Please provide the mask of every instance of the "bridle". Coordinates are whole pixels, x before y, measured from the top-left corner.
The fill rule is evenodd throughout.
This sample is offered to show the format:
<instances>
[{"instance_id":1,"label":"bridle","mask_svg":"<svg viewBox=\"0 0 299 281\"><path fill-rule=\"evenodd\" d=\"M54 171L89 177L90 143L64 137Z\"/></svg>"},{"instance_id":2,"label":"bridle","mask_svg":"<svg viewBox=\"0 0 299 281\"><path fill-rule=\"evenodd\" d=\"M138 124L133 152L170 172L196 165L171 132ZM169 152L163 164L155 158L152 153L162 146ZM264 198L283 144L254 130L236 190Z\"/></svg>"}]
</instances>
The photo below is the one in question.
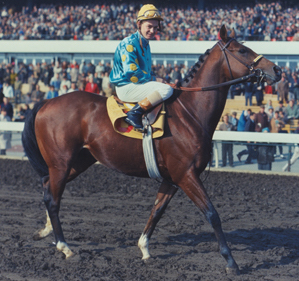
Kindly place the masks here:
<instances>
[{"instance_id":1,"label":"bridle","mask_svg":"<svg viewBox=\"0 0 299 281\"><path fill-rule=\"evenodd\" d=\"M236 41L236 39L232 38L231 37L225 45L222 40L218 41L217 44L220 48L220 49L223 53L227 63L230 74L232 80L211 86L203 87L192 88L186 87L182 87L175 84L169 84L172 88L185 91L208 91L217 89L224 86L229 86L235 84L244 82L251 78L255 77L257 78L259 83L262 81L265 75L263 71L260 68L254 69L254 67L259 61L259 60L263 58L263 55L259 55L253 60L251 64L248 64L243 60L234 55L227 47L229 46L232 41ZM236 79L233 79L233 77L229 61L227 54L231 55L234 58L249 69L250 73L250 74L246 75Z\"/></svg>"},{"instance_id":2,"label":"bridle","mask_svg":"<svg viewBox=\"0 0 299 281\"><path fill-rule=\"evenodd\" d=\"M229 46L232 41L237 41L233 38L229 38L231 39L224 45L222 40L217 42L217 44L220 48L223 53L227 63L231 77L232 81L233 79L233 77L231 69L227 55L227 53L233 57L238 61L249 69L250 73L258 74L254 76L261 78L259 77L263 76L263 71L260 69L256 69L255 71L254 67L261 58L263 58L263 55L258 55L249 66L244 60L243 60L234 55L227 47Z\"/></svg>"}]
</instances>

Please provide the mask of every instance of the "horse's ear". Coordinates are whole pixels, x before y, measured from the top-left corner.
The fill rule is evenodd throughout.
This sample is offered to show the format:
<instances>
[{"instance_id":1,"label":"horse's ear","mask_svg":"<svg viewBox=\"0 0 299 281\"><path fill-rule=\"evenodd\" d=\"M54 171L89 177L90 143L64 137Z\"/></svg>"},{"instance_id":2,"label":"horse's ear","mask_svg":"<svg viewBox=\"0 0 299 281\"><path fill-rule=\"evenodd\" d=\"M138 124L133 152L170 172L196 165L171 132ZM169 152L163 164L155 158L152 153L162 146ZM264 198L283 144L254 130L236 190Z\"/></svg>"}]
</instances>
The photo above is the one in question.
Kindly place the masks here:
<instances>
[{"instance_id":1,"label":"horse's ear","mask_svg":"<svg viewBox=\"0 0 299 281\"><path fill-rule=\"evenodd\" d=\"M227 42L228 34L227 36L227 31L225 25L222 25L220 31L220 38L221 38L223 42Z\"/></svg>"},{"instance_id":2,"label":"horse's ear","mask_svg":"<svg viewBox=\"0 0 299 281\"><path fill-rule=\"evenodd\" d=\"M231 39L232 38L235 38L235 32L234 28L233 28L230 34Z\"/></svg>"}]
</instances>

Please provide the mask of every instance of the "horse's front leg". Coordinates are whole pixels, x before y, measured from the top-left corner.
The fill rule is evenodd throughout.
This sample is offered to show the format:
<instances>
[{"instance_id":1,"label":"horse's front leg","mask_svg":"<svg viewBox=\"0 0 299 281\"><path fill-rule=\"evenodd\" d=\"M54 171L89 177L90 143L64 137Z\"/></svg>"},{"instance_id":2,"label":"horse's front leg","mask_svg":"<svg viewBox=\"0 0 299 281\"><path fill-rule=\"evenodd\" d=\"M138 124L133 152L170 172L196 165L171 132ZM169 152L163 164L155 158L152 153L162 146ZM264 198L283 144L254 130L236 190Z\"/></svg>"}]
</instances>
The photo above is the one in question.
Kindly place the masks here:
<instances>
[{"instance_id":1,"label":"horse's front leg","mask_svg":"<svg viewBox=\"0 0 299 281\"><path fill-rule=\"evenodd\" d=\"M148 259L150 256L149 252L148 247L149 240L157 224L165 210L172 197L173 197L177 190L177 187L176 187L169 183L165 181L163 181L159 189L158 193L156 197L155 203L152 209L150 217L140 238L138 242L138 246L142 252L143 256L142 259Z\"/></svg>"},{"instance_id":2,"label":"horse's front leg","mask_svg":"<svg viewBox=\"0 0 299 281\"><path fill-rule=\"evenodd\" d=\"M181 180L179 185L188 196L200 209L204 213L206 220L210 223L214 230L216 237L218 241L221 255L224 257L227 263L226 269L227 273L235 274L239 274L239 269L231 253L231 251L227 244L226 239L223 232L220 219L218 214L210 200L201 181L193 170L187 172L183 179Z\"/></svg>"}]
</instances>

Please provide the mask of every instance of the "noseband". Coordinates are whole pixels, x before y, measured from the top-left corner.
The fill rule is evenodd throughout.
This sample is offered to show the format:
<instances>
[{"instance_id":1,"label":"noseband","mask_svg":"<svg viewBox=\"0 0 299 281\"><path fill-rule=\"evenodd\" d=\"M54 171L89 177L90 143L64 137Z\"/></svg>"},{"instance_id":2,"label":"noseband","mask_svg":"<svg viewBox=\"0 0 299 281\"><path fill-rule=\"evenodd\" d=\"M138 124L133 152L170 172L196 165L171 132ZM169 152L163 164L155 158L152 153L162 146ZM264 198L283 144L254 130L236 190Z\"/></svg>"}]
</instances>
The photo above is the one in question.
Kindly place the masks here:
<instances>
[{"instance_id":1,"label":"noseband","mask_svg":"<svg viewBox=\"0 0 299 281\"><path fill-rule=\"evenodd\" d=\"M217 44L220 48L223 53L226 60L231 77L232 80L226 82L211 86L205 87L201 87L193 88L177 86L176 84L167 84L171 86L172 88L180 90L193 92L196 91L208 91L217 89L224 86L228 86L239 83L242 83L253 77L256 77L260 83L263 79L265 75L263 71L260 69L254 69L254 67L259 61L259 60L263 58L263 55L258 55L253 61L250 65L248 64L243 60L234 55L231 51L227 49L227 48L231 42L236 40L234 38L230 38L230 39L225 45L222 41L222 40L217 42ZM227 55L228 54L230 55L234 58L249 69L250 73L251 74L235 79L233 79L233 77L229 61Z\"/></svg>"}]
</instances>

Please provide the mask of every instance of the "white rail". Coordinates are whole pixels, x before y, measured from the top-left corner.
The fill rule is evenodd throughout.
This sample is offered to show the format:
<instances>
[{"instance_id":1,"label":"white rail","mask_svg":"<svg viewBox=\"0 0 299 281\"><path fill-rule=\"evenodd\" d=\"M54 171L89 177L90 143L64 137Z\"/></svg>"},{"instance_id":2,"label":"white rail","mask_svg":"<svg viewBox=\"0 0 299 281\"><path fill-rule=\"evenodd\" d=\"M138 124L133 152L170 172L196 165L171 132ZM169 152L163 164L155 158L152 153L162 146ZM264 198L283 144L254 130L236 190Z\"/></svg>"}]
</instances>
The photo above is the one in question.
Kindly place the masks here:
<instances>
[{"instance_id":1,"label":"white rail","mask_svg":"<svg viewBox=\"0 0 299 281\"><path fill-rule=\"evenodd\" d=\"M264 133L246 132L226 131L215 131L213 138L214 141L233 141L244 142L248 141L257 142L271 143L290 144L295 144L299 143L299 134L294 134ZM24 122L0 122L0 131L22 132L24 127Z\"/></svg>"},{"instance_id":2,"label":"white rail","mask_svg":"<svg viewBox=\"0 0 299 281\"><path fill-rule=\"evenodd\" d=\"M58 54L80 53L91 54L113 54L120 41L111 40L91 41L78 40L73 41L69 40L20 40L22 41L14 40L1 40L1 53L38 53L43 54L47 53ZM212 47L217 41L150 41L152 54L185 54L187 55L204 53L207 49ZM268 55L298 55L299 42L283 42L249 41L244 44L259 54Z\"/></svg>"},{"instance_id":3,"label":"white rail","mask_svg":"<svg viewBox=\"0 0 299 281\"><path fill-rule=\"evenodd\" d=\"M214 146L214 151L215 167L217 168L219 165L218 147L217 143L222 141L233 142L241 142L243 143L248 141L252 142L261 143L284 144L289 145L294 145L299 143L299 134L291 134L269 133L242 132L228 131L215 131L213 136ZM24 127L24 122L0 122L0 132L3 131L22 132Z\"/></svg>"}]
</instances>

